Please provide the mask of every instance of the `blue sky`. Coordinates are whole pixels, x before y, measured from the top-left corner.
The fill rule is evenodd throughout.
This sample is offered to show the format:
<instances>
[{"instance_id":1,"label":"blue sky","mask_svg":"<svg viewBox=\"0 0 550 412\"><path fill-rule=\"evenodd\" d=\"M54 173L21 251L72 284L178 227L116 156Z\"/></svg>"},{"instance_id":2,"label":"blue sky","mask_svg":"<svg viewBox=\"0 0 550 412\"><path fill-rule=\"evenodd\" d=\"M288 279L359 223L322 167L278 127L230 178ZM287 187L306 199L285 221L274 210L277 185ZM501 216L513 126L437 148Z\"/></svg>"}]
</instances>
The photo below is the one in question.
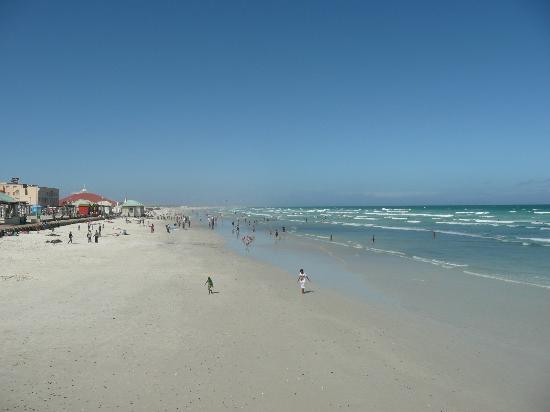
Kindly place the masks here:
<instances>
[{"instance_id":1,"label":"blue sky","mask_svg":"<svg viewBox=\"0 0 550 412\"><path fill-rule=\"evenodd\" d=\"M360 1L304 2L292 1L148 2L0 1L0 180L19 175L26 182L59 187L65 195L86 185L89 190L118 199L126 197L157 203L280 205L345 204L550 203L550 7L546 1Z\"/></svg>"}]
</instances>

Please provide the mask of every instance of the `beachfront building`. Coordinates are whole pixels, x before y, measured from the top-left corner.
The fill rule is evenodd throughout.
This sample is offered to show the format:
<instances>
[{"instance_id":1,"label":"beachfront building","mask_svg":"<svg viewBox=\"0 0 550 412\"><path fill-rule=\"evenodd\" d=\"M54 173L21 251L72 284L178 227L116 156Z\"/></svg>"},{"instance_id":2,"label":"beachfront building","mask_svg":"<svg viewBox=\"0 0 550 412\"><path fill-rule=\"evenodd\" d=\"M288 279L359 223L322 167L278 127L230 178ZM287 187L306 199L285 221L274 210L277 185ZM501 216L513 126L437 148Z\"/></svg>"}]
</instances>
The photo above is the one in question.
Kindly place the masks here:
<instances>
[{"instance_id":1,"label":"beachfront building","mask_svg":"<svg viewBox=\"0 0 550 412\"><path fill-rule=\"evenodd\" d=\"M118 203L101 195L89 192L84 188L80 191L72 194L64 198L59 201L59 206L73 206L78 215L83 216L110 215L112 210Z\"/></svg>"},{"instance_id":2,"label":"beachfront building","mask_svg":"<svg viewBox=\"0 0 550 412\"><path fill-rule=\"evenodd\" d=\"M8 195L3 192L0 192L0 224L17 224L24 223L26 217L30 212L30 206L23 202L20 202Z\"/></svg>"},{"instance_id":3,"label":"beachfront building","mask_svg":"<svg viewBox=\"0 0 550 412\"><path fill-rule=\"evenodd\" d=\"M134 200L126 200L121 206L121 212L122 216L133 217L143 217L145 214L145 206L141 203Z\"/></svg>"},{"instance_id":4,"label":"beachfront building","mask_svg":"<svg viewBox=\"0 0 550 412\"><path fill-rule=\"evenodd\" d=\"M0 182L0 191L11 197L18 202L25 203L32 206L53 207L57 207L59 200L59 189L29 184L19 183L20 178L14 177L8 182Z\"/></svg>"},{"instance_id":5,"label":"beachfront building","mask_svg":"<svg viewBox=\"0 0 550 412\"><path fill-rule=\"evenodd\" d=\"M15 207L16 201L10 196L0 191L0 223L12 223L11 221L15 213Z\"/></svg>"},{"instance_id":6,"label":"beachfront building","mask_svg":"<svg viewBox=\"0 0 550 412\"><path fill-rule=\"evenodd\" d=\"M111 215L115 206L109 201L105 200L100 201L96 204L98 205L100 214L105 215Z\"/></svg>"}]
</instances>

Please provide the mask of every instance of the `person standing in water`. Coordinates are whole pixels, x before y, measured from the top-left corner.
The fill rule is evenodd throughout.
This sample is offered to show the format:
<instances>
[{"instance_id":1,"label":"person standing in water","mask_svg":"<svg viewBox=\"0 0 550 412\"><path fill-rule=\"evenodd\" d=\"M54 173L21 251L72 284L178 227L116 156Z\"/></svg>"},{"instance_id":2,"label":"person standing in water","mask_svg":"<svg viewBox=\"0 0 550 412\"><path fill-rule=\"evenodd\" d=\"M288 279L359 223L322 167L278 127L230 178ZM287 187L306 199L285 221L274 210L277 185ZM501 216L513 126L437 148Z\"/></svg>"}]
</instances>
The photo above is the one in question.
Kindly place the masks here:
<instances>
[{"instance_id":1,"label":"person standing in water","mask_svg":"<svg viewBox=\"0 0 550 412\"><path fill-rule=\"evenodd\" d=\"M206 282L205 281L205 285L207 285L208 289L208 294L213 294L213 282L210 276L208 276L208 278Z\"/></svg>"},{"instance_id":2,"label":"person standing in water","mask_svg":"<svg viewBox=\"0 0 550 412\"><path fill-rule=\"evenodd\" d=\"M301 292L303 294L305 294L305 288L306 280L309 281L311 281L307 274L305 274L303 269L301 269L300 268L297 282L300 284Z\"/></svg>"}]
</instances>

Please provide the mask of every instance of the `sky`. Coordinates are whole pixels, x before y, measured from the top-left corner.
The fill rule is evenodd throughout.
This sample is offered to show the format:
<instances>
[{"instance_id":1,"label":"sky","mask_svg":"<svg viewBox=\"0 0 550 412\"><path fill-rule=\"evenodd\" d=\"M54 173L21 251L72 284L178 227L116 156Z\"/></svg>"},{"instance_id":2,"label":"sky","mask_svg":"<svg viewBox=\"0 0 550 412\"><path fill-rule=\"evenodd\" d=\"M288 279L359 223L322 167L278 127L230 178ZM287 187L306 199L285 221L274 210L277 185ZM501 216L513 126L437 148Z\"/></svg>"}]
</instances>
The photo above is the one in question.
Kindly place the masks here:
<instances>
[{"instance_id":1,"label":"sky","mask_svg":"<svg viewBox=\"0 0 550 412\"><path fill-rule=\"evenodd\" d=\"M356 205L550 203L550 2L544 0L382 1L93 1L0 1L0 181L16 176L25 182L60 188L62 196L83 188L114 199L130 198L157 204L226 205Z\"/></svg>"}]
</instances>

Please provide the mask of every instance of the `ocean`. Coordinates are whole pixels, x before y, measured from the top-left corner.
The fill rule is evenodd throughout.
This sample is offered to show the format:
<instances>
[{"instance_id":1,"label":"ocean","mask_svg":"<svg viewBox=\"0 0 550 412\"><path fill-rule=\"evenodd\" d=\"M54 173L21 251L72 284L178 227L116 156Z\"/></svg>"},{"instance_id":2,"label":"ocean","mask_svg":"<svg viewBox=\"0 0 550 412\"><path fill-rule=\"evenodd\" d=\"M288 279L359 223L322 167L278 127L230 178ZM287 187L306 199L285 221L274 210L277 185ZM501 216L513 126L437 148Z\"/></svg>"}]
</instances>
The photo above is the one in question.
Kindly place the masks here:
<instances>
[{"instance_id":1,"label":"ocean","mask_svg":"<svg viewBox=\"0 0 550 412\"><path fill-rule=\"evenodd\" d=\"M266 239L274 239L275 229L282 236L317 242L344 256L352 250L356 259L368 259L374 255L390 255L404 260L420 262L446 270L452 270L456 276L475 276L550 290L550 205L504 205L492 206L455 206L345 207L254 207L228 208L221 210L227 230L229 220L239 225L240 235L254 234L256 244L266 244Z\"/></svg>"}]
</instances>

